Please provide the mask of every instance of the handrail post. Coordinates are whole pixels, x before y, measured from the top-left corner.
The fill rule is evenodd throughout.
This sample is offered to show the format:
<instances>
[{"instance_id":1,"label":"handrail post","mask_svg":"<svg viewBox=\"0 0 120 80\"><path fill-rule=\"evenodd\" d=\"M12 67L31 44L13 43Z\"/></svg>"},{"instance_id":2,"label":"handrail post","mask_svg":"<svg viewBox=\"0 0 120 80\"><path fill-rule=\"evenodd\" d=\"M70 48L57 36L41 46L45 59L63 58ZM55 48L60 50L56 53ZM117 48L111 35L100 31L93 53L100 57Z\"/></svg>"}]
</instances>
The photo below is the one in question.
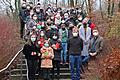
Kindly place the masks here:
<instances>
[{"instance_id":1,"label":"handrail post","mask_svg":"<svg viewBox=\"0 0 120 80\"><path fill-rule=\"evenodd\" d=\"M9 80L13 80L11 78L11 65L8 70L9 72Z\"/></svg>"},{"instance_id":2,"label":"handrail post","mask_svg":"<svg viewBox=\"0 0 120 80\"><path fill-rule=\"evenodd\" d=\"M23 80L23 76L22 73L23 69L22 64L23 66L22 62L23 64L23 56L21 51L20 57L21 61L20 66L21 75L20 73L21 79L22 80Z\"/></svg>"}]
</instances>

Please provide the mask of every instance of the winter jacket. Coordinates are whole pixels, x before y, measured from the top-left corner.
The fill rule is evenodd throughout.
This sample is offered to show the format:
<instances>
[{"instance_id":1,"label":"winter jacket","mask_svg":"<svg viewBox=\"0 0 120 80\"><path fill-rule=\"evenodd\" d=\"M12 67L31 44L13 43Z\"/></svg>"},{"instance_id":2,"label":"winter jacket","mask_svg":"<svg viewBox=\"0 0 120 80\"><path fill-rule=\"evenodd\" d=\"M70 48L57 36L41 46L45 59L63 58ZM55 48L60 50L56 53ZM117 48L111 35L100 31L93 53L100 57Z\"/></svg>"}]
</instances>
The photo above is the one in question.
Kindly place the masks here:
<instances>
[{"instance_id":1,"label":"winter jacket","mask_svg":"<svg viewBox=\"0 0 120 80\"><path fill-rule=\"evenodd\" d=\"M59 35L60 41L64 43L65 42L67 42L68 38L68 30L66 28L65 30L59 29Z\"/></svg>"},{"instance_id":2,"label":"winter jacket","mask_svg":"<svg viewBox=\"0 0 120 80\"><path fill-rule=\"evenodd\" d=\"M41 68L52 68L53 67L52 60L54 57L54 53L52 48L50 47L47 48L43 46L41 49Z\"/></svg>"},{"instance_id":3,"label":"winter jacket","mask_svg":"<svg viewBox=\"0 0 120 80\"><path fill-rule=\"evenodd\" d=\"M35 44L31 44L33 43L29 44L25 44L24 48L23 49L23 54L24 54L26 59L31 60L38 60L38 55L39 51ZM32 53L33 53L36 52L36 55L32 55Z\"/></svg>"},{"instance_id":4,"label":"winter jacket","mask_svg":"<svg viewBox=\"0 0 120 80\"><path fill-rule=\"evenodd\" d=\"M91 28L90 27L87 27L87 29L86 29L86 35L85 35L85 30L84 28L83 25L79 28L79 36L84 42L88 42L90 40L90 37L91 37ZM86 36L86 37L85 37Z\"/></svg>"},{"instance_id":5,"label":"winter jacket","mask_svg":"<svg viewBox=\"0 0 120 80\"><path fill-rule=\"evenodd\" d=\"M22 22L25 22L27 16L26 15L26 9L23 9L21 8L19 13L20 19Z\"/></svg>"},{"instance_id":6,"label":"winter jacket","mask_svg":"<svg viewBox=\"0 0 120 80\"><path fill-rule=\"evenodd\" d=\"M83 47L82 56L88 56L89 54L88 50L89 46L89 44L91 36L91 28L89 27L86 28L86 33L85 35L85 30L83 26L83 24L79 29L79 36L83 41Z\"/></svg>"},{"instance_id":7,"label":"winter jacket","mask_svg":"<svg viewBox=\"0 0 120 80\"><path fill-rule=\"evenodd\" d=\"M92 30L95 28L95 24L93 23L92 24L91 22L90 27Z\"/></svg>"},{"instance_id":8,"label":"winter jacket","mask_svg":"<svg viewBox=\"0 0 120 80\"><path fill-rule=\"evenodd\" d=\"M81 39L78 37L71 37L68 41L68 50L70 55L81 55L81 51L83 50L83 43L82 39Z\"/></svg>"},{"instance_id":9,"label":"winter jacket","mask_svg":"<svg viewBox=\"0 0 120 80\"><path fill-rule=\"evenodd\" d=\"M92 53L97 52L98 54L102 51L104 43L103 42L103 38L100 36L96 37L98 38L93 37L90 41L89 49L89 53Z\"/></svg>"},{"instance_id":10,"label":"winter jacket","mask_svg":"<svg viewBox=\"0 0 120 80\"><path fill-rule=\"evenodd\" d=\"M72 33L72 29L69 29L68 32L68 38L69 40L72 36L73 38Z\"/></svg>"},{"instance_id":11,"label":"winter jacket","mask_svg":"<svg viewBox=\"0 0 120 80\"><path fill-rule=\"evenodd\" d=\"M60 57L62 48L61 43L59 40L53 40L52 38L51 43L51 45L55 45L57 49L54 49L53 47L54 53L54 60L56 60L60 61L62 59Z\"/></svg>"},{"instance_id":12,"label":"winter jacket","mask_svg":"<svg viewBox=\"0 0 120 80\"><path fill-rule=\"evenodd\" d=\"M35 20L31 19L30 18L26 24L27 31L28 30L32 30L33 28L37 23Z\"/></svg>"}]
</instances>

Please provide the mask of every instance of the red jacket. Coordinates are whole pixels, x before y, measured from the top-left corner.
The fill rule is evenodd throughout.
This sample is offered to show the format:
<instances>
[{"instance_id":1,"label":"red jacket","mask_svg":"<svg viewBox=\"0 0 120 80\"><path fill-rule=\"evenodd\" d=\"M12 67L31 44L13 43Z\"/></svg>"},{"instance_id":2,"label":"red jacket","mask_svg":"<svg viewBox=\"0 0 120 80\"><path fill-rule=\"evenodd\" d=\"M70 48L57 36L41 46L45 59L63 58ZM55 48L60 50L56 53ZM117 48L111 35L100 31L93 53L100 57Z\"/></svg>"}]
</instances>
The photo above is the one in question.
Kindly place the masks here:
<instances>
[{"instance_id":1,"label":"red jacket","mask_svg":"<svg viewBox=\"0 0 120 80\"><path fill-rule=\"evenodd\" d=\"M93 23L92 24L91 22L90 27L92 30L94 29L96 25Z\"/></svg>"}]
</instances>

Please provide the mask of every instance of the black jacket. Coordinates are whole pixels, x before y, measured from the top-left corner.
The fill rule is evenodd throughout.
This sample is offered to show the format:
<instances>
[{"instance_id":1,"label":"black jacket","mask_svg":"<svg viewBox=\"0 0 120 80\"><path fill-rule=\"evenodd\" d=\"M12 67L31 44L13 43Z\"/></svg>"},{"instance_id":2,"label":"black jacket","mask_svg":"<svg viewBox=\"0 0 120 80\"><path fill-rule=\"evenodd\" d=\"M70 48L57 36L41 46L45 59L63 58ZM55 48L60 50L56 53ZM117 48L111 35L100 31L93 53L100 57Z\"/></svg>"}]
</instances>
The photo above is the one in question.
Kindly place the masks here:
<instances>
[{"instance_id":1,"label":"black jacket","mask_svg":"<svg viewBox=\"0 0 120 80\"><path fill-rule=\"evenodd\" d=\"M81 51L83 50L83 43L82 39L81 39L78 37L73 37L69 39L68 42L68 47L69 55L81 55Z\"/></svg>"},{"instance_id":2,"label":"black jacket","mask_svg":"<svg viewBox=\"0 0 120 80\"><path fill-rule=\"evenodd\" d=\"M25 44L24 48L23 49L23 54L24 54L26 59L31 60L38 60L38 54L39 51L37 47L35 47L37 46L33 44L29 45L31 44ZM36 52L37 54L35 55L31 55L32 52Z\"/></svg>"},{"instance_id":3,"label":"black jacket","mask_svg":"<svg viewBox=\"0 0 120 80\"><path fill-rule=\"evenodd\" d=\"M57 50L53 49L54 51L54 60L56 60L60 61L61 58L60 57L61 52L62 48L61 43L59 40L53 40L53 38L51 41L51 45L55 44L56 46L57 42L59 44L59 48Z\"/></svg>"}]
</instances>

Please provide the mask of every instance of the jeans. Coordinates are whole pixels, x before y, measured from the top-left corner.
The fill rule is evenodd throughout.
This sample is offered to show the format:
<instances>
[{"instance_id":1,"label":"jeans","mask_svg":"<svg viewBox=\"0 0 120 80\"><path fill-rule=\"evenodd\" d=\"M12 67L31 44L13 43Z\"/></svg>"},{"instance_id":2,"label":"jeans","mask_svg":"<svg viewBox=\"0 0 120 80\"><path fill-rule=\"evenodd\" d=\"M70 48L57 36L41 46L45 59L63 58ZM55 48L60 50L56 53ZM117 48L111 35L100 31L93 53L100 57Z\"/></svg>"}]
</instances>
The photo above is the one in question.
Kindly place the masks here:
<instances>
[{"instance_id":1,"label":"jeans","mask_svg":"<svg viewBox=\"0 0 120 80\"><path fill-rule=\"evenodd\" d=\"M88 56L82 56L82 61L83 65L84 63L88 63L88 62L90 58L89 54Z\"/></svg>"},{"instance_id":2,"label":"jeans","mask_svg":"<svg viewBox=\"0 0 120 80\"><path fill-rule=\"evenodd\" d=\"M47 68L42 69L43 71L43 76L44 80L50 80L50 73L51 69Z\"/></svg>"},{"instance_id":3,"label":"jeans","mask_svg":"<svg viewBox=\"0 0 120 80\"><path fill-rule=\"evenodd\" d=\"M67 43L62 43L62 48L63 48L61 52L61 62L63 62L64 61L66 64L67 60ZM63 60L63 59L64 59L65 60Z\"/></svg>"},{"instance_id":4,"label":"jeans","mask_svg":"<svg viewBox=\"0 0 120 80\"><path fill-rule=\"evenodd\" d=\"M71 76L71 80L80 80L80 68L82 60L80 55L70 55L69 59L70 61L70 68ZM74 69L77 68L76 69L76 73L75 71ZM76 74L76 75L75 77L75 72ZM74 68L74 67L75 67L76 68Z\"/></svg>"}]
</instances>

